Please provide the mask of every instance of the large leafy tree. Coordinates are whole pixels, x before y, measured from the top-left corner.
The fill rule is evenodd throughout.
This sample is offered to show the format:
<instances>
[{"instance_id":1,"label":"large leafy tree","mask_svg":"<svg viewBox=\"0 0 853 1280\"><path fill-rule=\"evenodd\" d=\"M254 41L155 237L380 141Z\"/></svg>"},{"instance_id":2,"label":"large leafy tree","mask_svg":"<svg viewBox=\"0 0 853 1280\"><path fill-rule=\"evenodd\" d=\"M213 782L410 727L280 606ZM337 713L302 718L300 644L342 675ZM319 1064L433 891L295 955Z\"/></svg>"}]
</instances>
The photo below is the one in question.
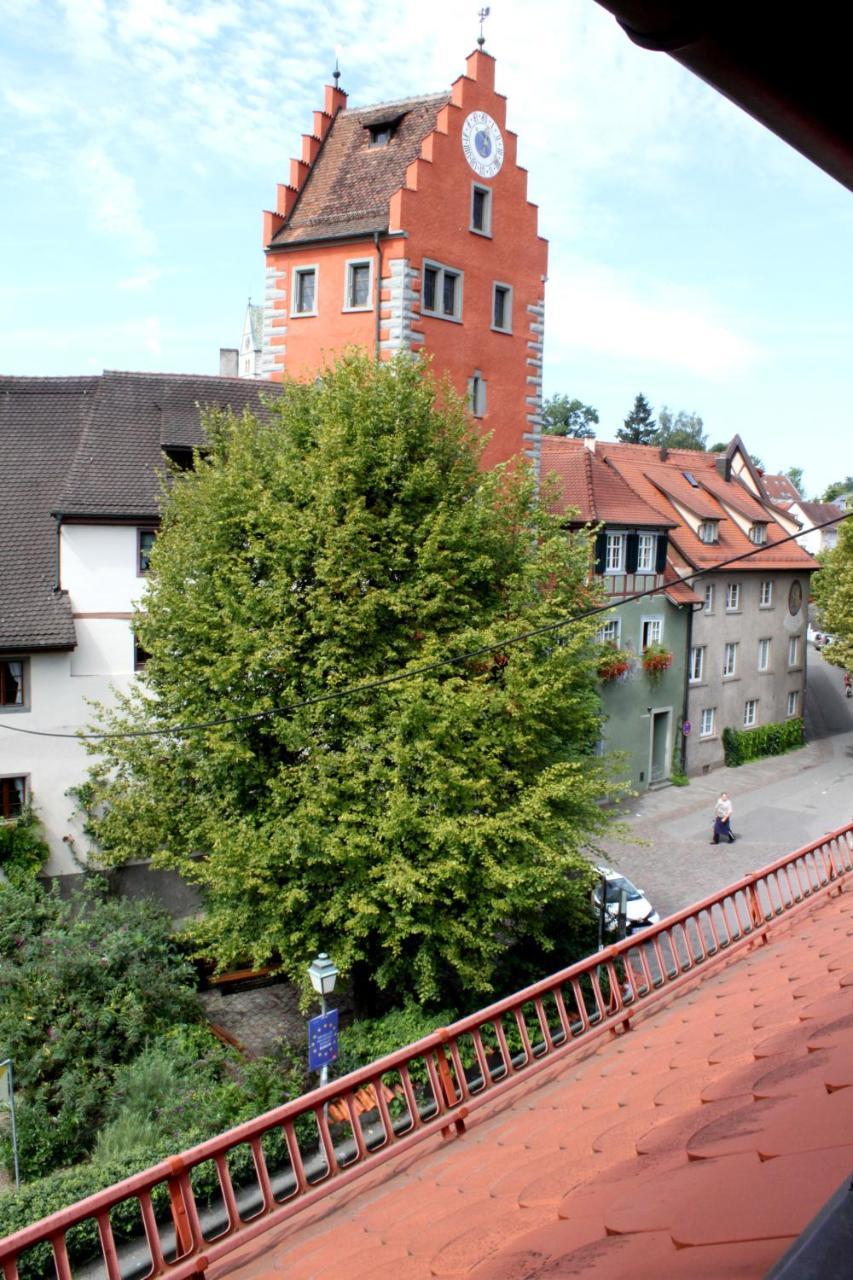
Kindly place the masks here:
<instances>
[{"instance_id":1,"label":"large leafy tree","mask_svg":"<svg viewBox=\"0 0 853 1280\"><path fill-rule=\"evenodd\" d=\"M655 443L657 427L656 421L653 416L651 407L645 396L640 393L636 396L632 410L626 417L622 427L617 430L617 439L624 443L648 445Z\"/></svg>"},{"instance_id":2,"label":"large leafy tree","mask_svg":"<svg viewBox=\"0 0 853 1280\"><path fill-rule=\"evenodd\" d=\"M596 435L594 429L599 423L599 416L597 410L575 398L570 398L564 395L555 395L546 400L543 406L543 431L547 434L578 438L592 438Z\"/></svg>"},{"instance_id":3,"label":"large leafy tree","mask_svg":"<svg viewBox=\"0 0 853 1280\"><path fill-rule=\"evenodd\" d=\"M697 413L688 413L682 410L674 414L664 404L658 412L658 427L653 442L671 448L680 448L704 451L707 445L707 437L704 431L703 419Z\"/></svg>"},{"instance_id":4,"label":"large leafy tree","mask_svg":"<svg viewBox=\"0 0 853 1280\"><path fill-rule=\"evenodd\" d=\"M848 475L844 479L831 483L824 492L821 501L828 502L834 501L840 497L853 494L853 476Z\"/></svg>"},{"instance_id":5,"label":"large leafy tree","mask_svg":"<svg viewBox=\"0 0 853 1280\"><path fill-rule=\"evenodd\" d=\"M821 570L814 576L812 583L813 596L821 611L821 626L834 637L832 643L823 649L822 656L831 663L853 671L853 519L849 518L839 524L837 541L834 549L820 553Z\"/></svg>"},{"instance_id":6,"label":"large leafy tree","mask_svg":"<svg viewBox=\"0 0 853 1280\"><path fill-rule=\"evenodd\" d=\"M425 369L406 361L377 366L353 354L314 386L289 385L265 424L250 416L208 418L209 452L167 492L144 608L134 624L150 657L143 686L101 719L112 731L152 729L244 716L242 721L101 742L88 796L94 831L108 863L146 856L203 887L207 909L194 930L199 947L223 961L277 958L295 980L320 947L358 982L419 999L487 993L503 953L524 938L565 961L587 911L589 870L580 854L606 822L600 804L610 787L593 752L600 731L592 621L503 647L504 640L590 605L587 538L567 535L537 501L532 477L522 465L483 473L475 429L448 387L437 393ZM334 696L364 682L409 671L411 678L362 693ZM474 651L466 660L423 672L426 664Z\"/></svg>"}]
</instances>

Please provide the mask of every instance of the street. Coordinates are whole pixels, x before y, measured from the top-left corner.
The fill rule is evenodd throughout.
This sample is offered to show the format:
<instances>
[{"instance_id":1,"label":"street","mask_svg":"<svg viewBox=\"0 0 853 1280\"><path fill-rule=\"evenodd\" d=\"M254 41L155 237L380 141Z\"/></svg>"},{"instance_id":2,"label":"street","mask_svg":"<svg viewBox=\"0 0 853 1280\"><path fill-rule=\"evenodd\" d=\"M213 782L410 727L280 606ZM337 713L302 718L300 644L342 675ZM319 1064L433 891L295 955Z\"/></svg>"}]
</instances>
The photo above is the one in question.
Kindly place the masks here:
<instances>
[{"instance_id":1,"label":"street","mask_svg":"<svg viewBox=\"0 0 853 1280\"><path fill-rule=\"evenodd\" d=\"M808 685L805 715L808 745L797 751L696 777L684 788L669 787L644 793L623 803L620 813L630 830L626 840L609 839L602 844L604 858L638 885L663 917L682 908L853 819L853 700L844 698L841 669L829 666L810 644L808 651ZM733 802L732 828L738 838L734 844L710 845L714 803L724 789Z\"/></svg>"}]
</instances>

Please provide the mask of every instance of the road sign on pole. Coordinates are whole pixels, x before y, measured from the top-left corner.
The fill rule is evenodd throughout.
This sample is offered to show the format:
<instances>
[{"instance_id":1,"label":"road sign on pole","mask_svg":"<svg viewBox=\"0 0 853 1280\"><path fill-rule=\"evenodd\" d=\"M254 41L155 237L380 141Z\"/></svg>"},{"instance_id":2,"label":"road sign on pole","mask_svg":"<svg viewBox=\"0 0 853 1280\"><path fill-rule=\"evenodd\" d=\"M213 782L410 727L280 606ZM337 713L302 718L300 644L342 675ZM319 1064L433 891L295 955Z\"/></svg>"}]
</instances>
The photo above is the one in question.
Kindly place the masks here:
<instances>
[{"instance_id":1,"label":"road sign on pole","mask_svg":"<svg viewBox=\"0 0 853 1280\"><path fill-rule=\"evenodd\" d=\"M338 1058L338 1009L327 1011L309 1020L308 1025L309 1056L308 1065L310 1070L323 1070Z\"/></svg>"}]
</instances>

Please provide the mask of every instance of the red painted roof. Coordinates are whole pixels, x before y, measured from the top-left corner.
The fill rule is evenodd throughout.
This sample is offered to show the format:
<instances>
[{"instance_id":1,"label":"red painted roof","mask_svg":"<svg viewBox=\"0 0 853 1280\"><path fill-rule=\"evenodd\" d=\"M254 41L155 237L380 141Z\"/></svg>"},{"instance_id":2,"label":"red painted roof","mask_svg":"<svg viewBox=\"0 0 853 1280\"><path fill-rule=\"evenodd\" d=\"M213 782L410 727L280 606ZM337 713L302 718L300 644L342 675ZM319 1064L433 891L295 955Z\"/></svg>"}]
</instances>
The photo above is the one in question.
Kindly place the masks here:
<instances>
[{"instance_id":1,"label":"red painted roof","mask_svg":"<svg viewBox=\"0 0 853 1280\"><path fill-rule=\"evenodd\" d=\"M774 502L795 502L800 500L800 495L788 477L783 475L772 475L764 474L761 479L767 497Z\"/></svg>"},{"instance_id":2,"label":"red painted roof","mask_svg":"<svg viewBox=\"0 0 853 1280\"><path fill-rule=\"evenodd\" d=\"M847 891L819 899L813 910L772 926L767 943L698 978L695 984L583 1057L563 1060L474 1119L464 1136L403 1157L315 1208L313 1221L275 1228L207 1272L211 1280L233 1275L243 1280L341 1280L420 1280L433 1276L477 1280L519 1280L536 1276L763 1277L853 1168L853 885Z\"/></svg>"},{"instance_id":3,"label":"red painted roof","mask_svg":"<svg viewBox=\"0 0 853 1280\"><path fill-rule=\"evenodd\" d=\"M565 437L543 436L541 444L541 472L543 480L552 475L558 492L554 507L559 514L570 508L576 508L582 521L629 524L645 527L675 527L676 522L671 513L665 513L652 506L636 493L620 474L580 440Z\"/></svg>"},{"instance_id":4,"label":"red painted roof","mask_svg":"<svg viewBox=\"0 0 853 1280\"><path fill-rule=\"evenodd\" d=\"M657 447L596 442L596 454L610 464L641 499L678 521L678 528L670 534L673 545L689 564L698 569L709 568L742 555L750 557L730 566L738 571L799 570L807 573L818 568L817 562L794 541L786 541L787 533L774 516L734 474L728 481L718 470L722 455L688 450L670 450L664 458ZM721 501L750 521L767 522L767 545L759 552L736 521L726 514ZM674 501L701 519L719 519L718 542L706 544L679 514ZM697 482L696 487L685 477L688 471Z\"/></svg>"}]
</instances>

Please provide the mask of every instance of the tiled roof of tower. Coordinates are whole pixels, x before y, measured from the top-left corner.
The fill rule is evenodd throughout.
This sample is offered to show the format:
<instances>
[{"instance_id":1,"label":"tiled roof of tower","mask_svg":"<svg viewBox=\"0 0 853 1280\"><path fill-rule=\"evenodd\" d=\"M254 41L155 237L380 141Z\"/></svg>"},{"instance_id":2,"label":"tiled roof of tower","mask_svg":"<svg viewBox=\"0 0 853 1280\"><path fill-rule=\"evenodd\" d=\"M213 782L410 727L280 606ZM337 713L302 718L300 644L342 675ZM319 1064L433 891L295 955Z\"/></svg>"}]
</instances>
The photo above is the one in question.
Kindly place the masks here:
<instances>
[{"instance_id":1,"label":"tiled roof of tower","mask_svg":"<svg viewBox=\"0 0 853 1280\"><path fill-rule=\"evenodd\" d=\"M853 1150L853 892L822 898L812 911L772 927L767 943L741 955L583 1058L568 1060L508 1095L504 1105L457 1139L388 1166L396 1176L369 1181L325 1205L314 1221L274 1228L206 1272L210 1279L268 1280L283 1274L296 1280L422 1280L433 1276L456 1280L531 1280L538 1277L762 1277L851 1172Z\"/></svg>"},{"instance_id":2,"label":"tiled roof of tower","mask_svg":"<svg viewBox=\"0 0 853 1280\"><path fill-rule=\"evenodd\" d=\"M56 590L56 526L51 514L157 519L164 446L190 447L204 442L198 405L232 406L238 413L248 406L265 413L261 397L280 394L281 387L269 383L189 375L106 372L100 376L73 378L0 377L0 440L7 479L0 508L0 649L68 648L76 643L68 596Z\"/></svg>"},{"instance_id":3,"label":"tiled roof of tower","mask_svg":"<svg viewBox=\"0 0 853 1280\"><path fill-rule=\"evenodd\" d=\"M670 534L672 543L689 564L697 569L710 568L722 562L739 571L796 570L809 573L817 568L817 562L795 542L786 540L788 535L772 514L736 475L727 480L718 470L719 454L685 450L670 450L664 459L657 447L596 442L596 452L615 468L631 488L650 505L676 519L679 526ZM674 501L700 519L719 520L718 541L706 544L678 511ZM722 501L748 521L767 522L766 545L759 550L736 520L726 514ZM697 483L692 485L686 473L690 474ZM736 559L740 554L745 557L740 564Z\"/></svg>"},{"instance_id":4,"label":"tiled roof of tower","mask_svg":"<svg viewBox=\"0 0 853 1280\"><path fill-rule=\"evenodd\" d=\"M277 246L306 241L387 231L389 198L404 184L407 167L419 156L422 142L434 127L439 110L450 100L449 91L362 108L341 110L334 118L321 149L310 170L291 215L270 244ZM390 139L384 146L370 146L370 126L386 122L395 124Z\"/></svg>"},{"instance_id":5,"label":"tiled roof of tower","mask_svg":"<svg viewBox=\"0 0 853 1280\"><path fill-rule=\"evenodd\" d=\"M619 473L610 467L580 440L565 437L543 436L541 444L541 473L544 480L550 475L555 477L558 493L554 508L560 514L568 508L577 508L579 519L585 522L629 523L644 527L676 527L677 521L672 516L652 507L629 486Z\"/></svg>"},{"instance_id":6,"label":"tiled roof of tower","mask_svg":"<svg viewBox=\"0 0 853 1280\"><path fill-rule=\"evenodd\" d=\"M0 442L4 474L3 497L0 506L0 649L72 647L76 640L68 597L55 591L56 559L55 526L48 513L56 504L84 426L89 417L98 383L97 377L63 378L0 377Z\"/></svg>"}]
</instances>

